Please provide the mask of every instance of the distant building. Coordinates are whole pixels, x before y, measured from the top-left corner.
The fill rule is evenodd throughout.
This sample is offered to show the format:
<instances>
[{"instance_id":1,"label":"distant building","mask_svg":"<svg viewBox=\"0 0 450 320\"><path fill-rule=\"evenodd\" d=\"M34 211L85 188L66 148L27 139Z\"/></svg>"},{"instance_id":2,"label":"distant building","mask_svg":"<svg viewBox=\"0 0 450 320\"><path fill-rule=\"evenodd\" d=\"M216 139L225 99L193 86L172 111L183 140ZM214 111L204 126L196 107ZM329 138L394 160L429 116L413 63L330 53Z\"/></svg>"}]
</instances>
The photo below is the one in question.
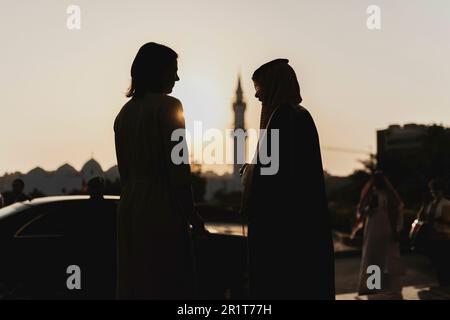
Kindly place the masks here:
<instances>
[{"instance_id":1,"label":"distant building","mask_svg":"<svg viewBox=\"0 0 450 320\"><path fill-rule=\"evenodd\" d=\"M95 160L91 159L85 163L82 168L80 172L83 178L86 182L95 177L102 176L103 176L104 173L102 168L100 164Z\"/></svg>"},{"instance_id":2,"label":"distant building","mask_svg":"<svg viewBox=\"0 0 450 320\"><path fill-rule=\"evenodd\" d=\"M215 173L210 171L201 175L207 180L206 189L205 200L209 200L213 199L215 194L219 191L226 193L235 192L239 192L243 190L239 171L242 165L239 160L243 160L237 158L238 151L239 149L241 155L245 158L247 150L245 148L245 142L243 145L239 145L236 137L234 136L233 140L234 142L233 147L234 157L233 172L230 174L218 175ZM238 80L235 98L232 106L234 114L234 130L246 130L244 122L246 106L244 99L240 76L238 76Z\"/></svg>"},{"instance_id":3,"label":"distant building","mask_svg":"<svg viewBox=\"0 0 450 320\"><path fill-rule=\"evenodd\" d=\"M424 139L428 131L428 127L424 125L411 124L407 124L403 126L397 125L391 125L386 129L377 131L377 154L382 157L384 155L389 152L414 152L419 151L423 145Z\"/></svg>"},{"instance_id":4,"label":"distant building","mask_svg":"<svg viewBox=\"0 0 450 320\"><path fill-rule=\"evenodd\" d=\"M78 171L68 163L61 166L54 171L47 171L39 167L37 167L24 174L19 172L17 172L10 174L6 174L0 178L0 192L10 191L13 180L20 177L25 183L25 193L31 193L34 189L38 190L46 195L60 195L69 193L75 190L82 190L90 179L97 176L101 176L113 181L119 177L117 166L114 166L105 172L97 161L93 159L91 159L85 163L80 171Z\"/></svg>"},{"instance_id":5,"label":"distant building","mask_svg":"<svg viewBox=\"0 0 450 320\"><path fill-rule=\"evenodd\" d=\"M242 165L245 160L246 151L245 147L245 143L241 145L239 144L236 136L234 136L234 155L233 174L232 178L233 180L231 188L236 191L242 191L242 185L240 177L240 169ZM245 133L245 123L244 118L246 106L246 103L244 102L240 76L239 75L238 82L235 100L233 104L234 118L234 130L243 130ZM243 158L241 159L237 158L239 153Z\"/></svg>"},{"instance_id":6,"label":"distant building","mask_svg":"<svg viewBox=\"0 0 450 320\"><path fill-rule=\"evenodd\" d=\"M431 125L407 124L403 126L391 125L386 129L377 131L377 159L378 167L399 181L404 181L418 176L422 180L422 185L427 179L438 176L444 177L450 175L450 128L437 125Z\"/></svg>"}]
</instances>

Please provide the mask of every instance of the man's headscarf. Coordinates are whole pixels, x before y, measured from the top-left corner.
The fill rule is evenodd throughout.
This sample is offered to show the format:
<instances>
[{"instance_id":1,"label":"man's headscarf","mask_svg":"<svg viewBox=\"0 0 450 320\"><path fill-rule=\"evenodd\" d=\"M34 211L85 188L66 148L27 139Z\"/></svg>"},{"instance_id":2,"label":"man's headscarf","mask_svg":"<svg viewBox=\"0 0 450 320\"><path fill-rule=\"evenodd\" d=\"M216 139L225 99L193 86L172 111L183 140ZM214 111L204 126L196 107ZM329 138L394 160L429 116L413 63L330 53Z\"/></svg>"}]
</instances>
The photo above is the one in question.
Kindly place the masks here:
<instances>
[{"instance_id":1,"label":"man's headscarf","mask_svg":"<svg viewBox=\"0 0 450 320\"><path fill-rule=\"evenodd\" d=\"M294 104L300 104L302 100L300 92L300 87L294 70L288 63L289 59L276 59L261 66L255 71L252 77L256 84L262 88L262 106L260 128L266 128L271 115L276 108L285 103Z\"/></svg>"}]
</instances>

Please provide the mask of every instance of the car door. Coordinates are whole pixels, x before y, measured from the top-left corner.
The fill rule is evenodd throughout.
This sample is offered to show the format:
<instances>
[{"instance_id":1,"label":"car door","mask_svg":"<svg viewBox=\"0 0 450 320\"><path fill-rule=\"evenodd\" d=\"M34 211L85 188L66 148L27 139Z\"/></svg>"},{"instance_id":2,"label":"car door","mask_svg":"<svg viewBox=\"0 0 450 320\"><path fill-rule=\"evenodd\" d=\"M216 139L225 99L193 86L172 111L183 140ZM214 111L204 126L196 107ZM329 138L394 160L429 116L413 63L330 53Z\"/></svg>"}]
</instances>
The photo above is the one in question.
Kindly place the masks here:
<instances>
[{"instance_id":1,"label":"car door","mask_svg":"<svg viewBox=\"0 0 450 320\"><path fill-rule=\"evenodd\" d=\"M53 298L63 296L67 290L66 281L68 276L67 272L67 268L75 263L80 253L79 249L74 249L74 245L73 237L70 236L71 229L78 212L83 211L83 203L78 203L74 201L62 201L59 203L44 205L37 209L37 213L29 220L17 229L14 235L14 247L18 251L16 264L24 290L24 294L36 298Z\"/></svg>"},{"instance_id":2,"label":"car door","mask_svg":"<svg viewBox=\"0 0 450 320\"><path fill-rule=\"evenodd\" d=\"M117 200L107 199L101 199L99 200L88 200L84 202L83 209L78 213L76 221L70 227L72 230L68 232L67 247L71 248L72 256L71 254L72 261L76 262L80 267L82 271L82 282L83 290L79 293L79 297L86 299L105 299L114 298L115 294L116 278L116 212Z\"/></svg>"}]
</instances>

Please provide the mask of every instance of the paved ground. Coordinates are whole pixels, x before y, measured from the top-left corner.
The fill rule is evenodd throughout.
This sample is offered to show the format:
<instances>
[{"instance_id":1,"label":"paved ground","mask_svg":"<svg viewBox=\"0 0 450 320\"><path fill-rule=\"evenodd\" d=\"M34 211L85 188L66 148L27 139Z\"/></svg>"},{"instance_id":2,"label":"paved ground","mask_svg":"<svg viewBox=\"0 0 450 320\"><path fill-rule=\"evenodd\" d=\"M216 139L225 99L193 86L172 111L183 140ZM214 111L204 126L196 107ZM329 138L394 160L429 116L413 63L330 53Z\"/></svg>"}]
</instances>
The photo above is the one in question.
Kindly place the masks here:
<instances>
[{"instance_id":1,"label":"paved ground","mask_svg":"<svg viewBox=\"0 0 450 320\"><path fill-rule=\"evenodd\" d=\"M401 295L383 294L379 294L368 296L358 296L356 292L358 283L360 259L360 257L344 257L336 259L336 300L398 300L402 299L407 300L450 300L450 288L438 288L436 280L433 270L427 258L420 255L408 254L403 256L404 261L407 267L406 273L402 280L403 289Z\"/></svg>"},{"instance_id":2,"label":"paved ground","mask_svg":"<svg viewBox=\"0 0 450 320\"><path fill-rule=\"evenodd\" d=\"M379 294L367 296L359 296L355 293L337 295L335 300L450 300L450 288L444 288L424 286L409 286L403 288L401 295L387 294Z\"/></svg>"}]
</instances>

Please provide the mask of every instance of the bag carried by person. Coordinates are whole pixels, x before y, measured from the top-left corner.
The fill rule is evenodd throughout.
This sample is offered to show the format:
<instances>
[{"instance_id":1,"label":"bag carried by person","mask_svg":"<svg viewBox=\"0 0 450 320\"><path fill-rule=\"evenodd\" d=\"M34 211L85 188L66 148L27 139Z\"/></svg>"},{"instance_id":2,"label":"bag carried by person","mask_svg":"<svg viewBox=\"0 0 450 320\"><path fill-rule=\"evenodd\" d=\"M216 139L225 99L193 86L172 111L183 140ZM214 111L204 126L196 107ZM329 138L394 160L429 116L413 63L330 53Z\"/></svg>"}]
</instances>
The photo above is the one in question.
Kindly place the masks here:
<instances>
[{"instance_id":1,"label":"bag carried by person","mask_svg":"<svg viewBox=\"0 0 450 320\"><path fill-rule=\"evenodd\" d=\"M429 221L417 219L416 218L412 224L409 236L411 247L412 250L421 252L424 251L431 237L432 229L432 225Z\"/></svg>"},{"instance_id":2,"label":"bag carried by person","mask_svg":"<svg viewBox=\"0 0 450 320\"><path fill-rule=\"evenodd\" d=\"M424 252L428 244L432 237L434 220L434 216L436 211L437 203L433 203L430 209L428 217L425 216L425 212L426 206L423 205L419 211L416 218L412 224L409 235L410 242L412 250L420 252Z\"/></svg>"}]
</instances>

